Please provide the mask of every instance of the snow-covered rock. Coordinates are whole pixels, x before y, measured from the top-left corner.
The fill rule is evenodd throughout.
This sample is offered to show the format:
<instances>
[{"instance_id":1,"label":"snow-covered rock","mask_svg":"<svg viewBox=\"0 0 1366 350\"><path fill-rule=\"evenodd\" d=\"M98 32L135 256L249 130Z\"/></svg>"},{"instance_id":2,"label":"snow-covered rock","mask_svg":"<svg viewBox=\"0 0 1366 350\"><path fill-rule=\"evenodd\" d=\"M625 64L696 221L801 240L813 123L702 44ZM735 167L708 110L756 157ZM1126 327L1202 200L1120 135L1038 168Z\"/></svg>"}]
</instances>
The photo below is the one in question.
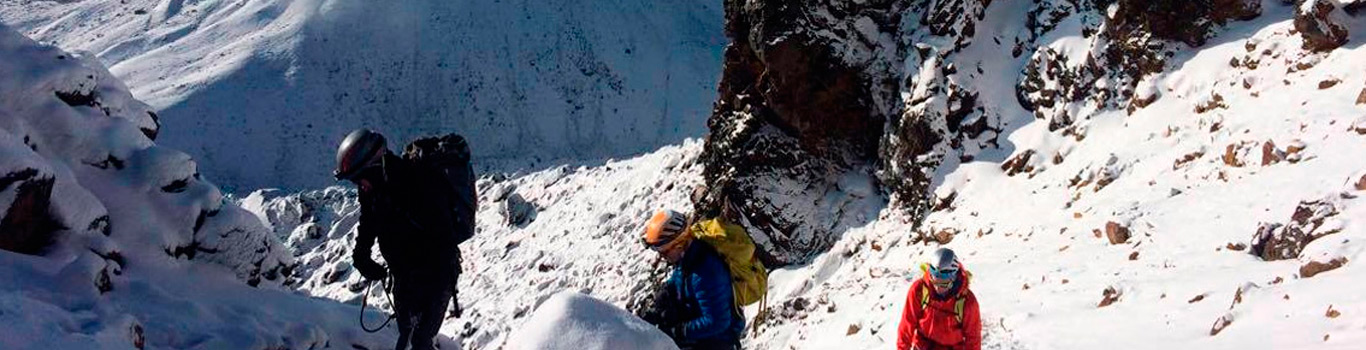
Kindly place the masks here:
<instances>
[{"instance_id":1,"label":"snow-covered rock","mask_svg":"<svg viewBox=\"0 0 1366 350\"><path fill-rule=\"evenodd\" d=\"M514 350L545 350L574 349L597 350L624 349L663 350L678 349L670 338L656 328L623 309L580 293L564 291L552 295L538 306L521 328L513 333L507 348Z\"/></svg>"},{"instance_id":2,"label":"snow-covered rock","mask_svg":"<svg viewBox=\"0 0 1366 350\"><path fill-rule=\"evenodd\" d=\"M3 159L7 214L3 222L16 230L6 230L4 242L17 238L22 252L34 253L59 236L70 236L78 246L90 243L146 263L179 259L213 261L234 270L238 277L251 284L282 284L292 262L282 244L251 215L237 207L223 204L222 193L199 174L196 164L186 154L154 144L151 139L159 132L155 115L146 105L132 98L124 85L93 59L36 43L6 27L0 27L0 54L6 55L0 71L0 136L7 157Z\"/></svg>"},{"instance_id":3,"label":"snow-covered rock","mask_svg":"<svg viewBox=\"0 0 1366 350\"><path fill-rule=\"evenodd\" d=\"M0 349L230 349L377 348L393 343L395 333L364 334L354 324L359 308L277 290L288 284L294 260L277 237L252 214L224 201L224 195L201 175L188 155L152 142L159 130L155 115L95 60L35 42L0 24L0 175L0 282Z\"/></svg>"},{"instance_id":4,"label":"snow-covered rock","mask_svg":"<svg viewBox=\"0 0 1366 350\"><path fill-rule=\"evenodd\" d=\"M1294 23L1296 29L1304 39L1303 46L1306 50L1323 51L1331 50L1341 46L1349 40L1349 31L1347 15L1343 8L1344 1L1338 0L1303 0L1296 8Z\"/></svg>"}]
</instances>

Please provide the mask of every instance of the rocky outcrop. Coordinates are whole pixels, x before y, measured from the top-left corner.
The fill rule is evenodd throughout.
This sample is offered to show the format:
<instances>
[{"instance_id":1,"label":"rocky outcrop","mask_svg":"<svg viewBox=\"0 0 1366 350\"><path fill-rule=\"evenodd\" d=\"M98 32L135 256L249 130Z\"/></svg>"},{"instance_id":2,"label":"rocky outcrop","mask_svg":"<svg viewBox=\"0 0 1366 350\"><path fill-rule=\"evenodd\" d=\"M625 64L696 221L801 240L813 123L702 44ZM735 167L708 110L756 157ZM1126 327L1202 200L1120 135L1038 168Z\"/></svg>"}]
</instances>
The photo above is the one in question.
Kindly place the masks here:
<instances>
[{"instance_id":1,"label":"rocky outcrop","mask_svg":"<svg viewBox=\"0 0 1366 350\"><path fill-rule=\"evenodd\" d=\"M0 249L27 254L39 254L55 242L57 231L64 229L62 225L49 211L54 180L51 176L41 176L36 169L26 168L0 177L0 194L7 198L13 198L12 203L6 203L8 209L1 213L3 217L0 221Z\"/></svg>"},{"instance_id":2,"label":"rocky outcrop","mask_svg":"<svg viewBox=\"0 0 1366 350\"><path fill-rule=\"evenodd\" d=\"M53 46L39 44L8 28L0 25L0 77L0 122L0 196L6 203L0 203L0 248L37 255L52 250L98 255L78 257L96 262L81 265L98 292L107 292L119 285L117 279L125 263L123 256L138 259L164 254L164 258L203 261L226 267L249 285L281 285L291 269L290 256L279 240L250 215L235 206L225 205L223 192L200 176L197 165L188 154L154 144L160 125L156 115L148 105L135 99L125 86L94 58L66 53ZM134 261L128 266L145 266L152 261Z\"/></svg>"},{"instance_id":3,"label":"rocky outcrop","mask_svg":"<svg viewBox=\"0 0 1366 350\"><path fill-rule=\"evenodd\" d=\"M936 170L948 160L973 161L985 150L998 148L1011 111L984 100L984 81L996 81L980 62L966 61L1003 47L1025 62L1014 88L1018 104L1054 130L1079 141L1085 138L1089 116L1103 110L1127 109L1131 114L1163 98L1163 91L1146 78L1163 71L1176 51L1204 45L1224 25L1261 16L1262 0L1036 1L1027 6L1026 33L982 33L977 27L997 3L989 0L877 0L851 2L727 0L725 29L732 42L725 50L725 65L718 98L708 124L710 131L702 160L709 189L694 201L702 215L716 215L726 202L733 203L773 264L792 262L829 247L831 229L855 219L825 195L851 189L849 177L874 178L877 192L918 226L937 203L929 190ZM1031 174L1063 161L1061 154L1033 154L1034 150L1016 150L1000 167L1008 175ZM1079 175L1079 182L1089 177L1097 192L1125 170L1106 166ZM1209 114L1228 107L1222 95L1213 94L1193 108ZM1255 149L1239 147L1231 160L1241 167ZM1080 31L1065 42L1053 39L1055 30ZM1290 152L1274 150L1279 161L1290 161Z\"/></svg>"},{"instance_id":4,"label":"rocky outcrop","mask_svg":"<svg viewBox=\"0 0 1366 350\"><path fill-rule=\"evenodd\" d=\"M1183 44L1188 47L1202 46L1219 27L1230 22L1254 19L1261 15L1261 2L1257 0L1165 0L1155 1L1121 0L1112 3L1114 11L1109 11L1111 3L1038 2L1029 19L1028 25L1035 39L1054 29L1058 23L1069 16L1081 16L1082 35L1092 47L1086 55L1066 54L1062 48L1049 47L1050 43L1017 43L1017 55L1037 45L1023 71L1017 86L1017 98L1023 107L1035 113L1036 118L1049 120L1050 130L1068 129L1077 121L1086 119L1088 115L1074 115L1076 108L1062 108L1071 105L1089 105L1098 109L1126 107L1131 113L1150 104L1160 97L1157 90L1139 85L1144 77L1160 72L1166 67L1168 57Z\"/></svg>"},{"instance_id":5,"label":"rocky outcrop","mask_svg":"<svg viewBox=\"0 0 1366 350\"><path fill-rule=\"evenodd\" d=\"M869 175L886 119L896 111L896 80L893 73L898 47L893 39L905 2L881 1L830 4L814 1L766 2L726 0L726 32L733 42L725 49L725 62L718 100L708 121L710 132L702 159L706 166L704 176L711 189L695 202L700 213L716 215L727 201L744 213L772 265L799 260L826 249L834 241L826 229L806 224L812 220L841 221L844 217L810 218L805 216L828 203L796 204L790 198L819 198L829 191L844 191L840 181L848 173ZM797 183L807 187L797 190L783 184Z\"/></svg>"},{"instance_id":6,"label":"rocky outcrop","mask_svg":"<svg viewBox=\"0 0 1366 350\"><path fill-rule=\"evenodd\" d=\"M1346 21L1346 13L1341 7L1342 2L1334 0L1303 0L1296 9L1293 23L1295 28L1304 39L1303 48L1312 51L1327 51L1340 47L1348 41L1349 31Z\"/></svg>"},{"instance_id":7,"label":"rocky outcrop","mask_svg":"<svg viewBox=\"0 0 1366 350\"><path fill-rule=\"evenodd\" d=\"M1338 206L1330 199L1302 202L1297 206L1289 221L1285 223L1261 223L1250 244L1249 253L1265 261L1271 261L1293 259L1300 257L1301 252L1312 242L1325 236L1339 232L1339 229L1324 225L1329 219L1339 214Z\"/></svg>"}]
</instances>

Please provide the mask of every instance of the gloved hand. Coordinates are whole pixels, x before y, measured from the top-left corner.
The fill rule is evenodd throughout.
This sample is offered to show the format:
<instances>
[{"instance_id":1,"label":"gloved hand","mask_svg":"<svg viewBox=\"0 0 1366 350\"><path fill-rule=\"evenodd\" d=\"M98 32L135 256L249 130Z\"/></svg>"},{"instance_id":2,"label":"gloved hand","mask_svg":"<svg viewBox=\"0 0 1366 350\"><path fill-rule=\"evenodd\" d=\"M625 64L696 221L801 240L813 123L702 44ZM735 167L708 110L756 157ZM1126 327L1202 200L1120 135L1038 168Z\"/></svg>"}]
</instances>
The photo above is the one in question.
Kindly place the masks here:
<instances>
[{"instance_id":1,"label":"gloved hand","mask_svg":"<svg viewBox=\"0 0 1366 350\"><path fill-rule=\"evenodd\" d=\"M448 318L461 318L463 315L463 309L458 301L453 301L453 309L450 314Z\"/></svg>"},{"instance_id":2,"label":"gloved hand","mask_svg":"<svg viewBox=\"0 0 1366 350\"><path fill-rule=\"evenodd\" d=\"M680 343L684 338L684 333L685 329L683 324L676 324L674 325L661 325L658 327L676 343Z\"/></svg>"},{"instance_id":3,"label":"gloved hand","mask_svg":"<svg viewBox=\"0 0 1366 350\"><path fill-rule=\"evenodd\" d=\"M383 266L369 259L365 259L361 260L358 260L354 262L355 267L361 274L365 278L371 280L381 280L387 277L387 271Z\"/></svg>"}]
</instances>

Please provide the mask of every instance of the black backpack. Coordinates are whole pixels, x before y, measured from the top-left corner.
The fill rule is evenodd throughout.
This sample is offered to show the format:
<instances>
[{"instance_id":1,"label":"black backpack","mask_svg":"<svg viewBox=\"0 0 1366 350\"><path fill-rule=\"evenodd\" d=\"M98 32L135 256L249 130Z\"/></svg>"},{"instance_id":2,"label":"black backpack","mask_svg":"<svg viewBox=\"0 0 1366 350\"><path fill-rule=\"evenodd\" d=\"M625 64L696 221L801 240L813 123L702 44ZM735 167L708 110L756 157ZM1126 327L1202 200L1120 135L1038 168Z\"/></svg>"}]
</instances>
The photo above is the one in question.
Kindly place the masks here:
<instances>
[{"instance_id":1,"label":"black backpack","mask_svg":"<svg viewBox=\"0 0 1366 350\"><path fill-rule=\"evenodd\" d=\"M432 191L443 196L453 197L441 202L450 203L455 230L454 235L457 244L465 242L475 234L475 216L478 206L478 197L468 144L462 136L455 134L448 134L443 136L422 138L414 141L405 147L403 158L410 160L422 168L433 170L441 174L445 181L441 184L432 184L432 186L447 186L451 191Z\"/></svg>"}]
</instances>

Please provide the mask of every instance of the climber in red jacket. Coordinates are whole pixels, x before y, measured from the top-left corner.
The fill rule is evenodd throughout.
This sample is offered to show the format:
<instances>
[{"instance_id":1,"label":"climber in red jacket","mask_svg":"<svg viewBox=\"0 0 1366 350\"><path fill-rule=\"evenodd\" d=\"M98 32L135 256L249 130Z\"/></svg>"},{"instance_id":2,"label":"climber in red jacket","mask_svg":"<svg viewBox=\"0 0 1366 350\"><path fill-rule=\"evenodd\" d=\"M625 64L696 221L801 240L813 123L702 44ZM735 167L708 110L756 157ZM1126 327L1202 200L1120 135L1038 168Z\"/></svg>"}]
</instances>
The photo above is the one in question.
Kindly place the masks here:
<instances>
[{"instance_id":1,"label":"climber in red jacket","mask_svg":"<svg viewBox=\"0 0 1366 350\"><path fill-rule=\"evenodd\" d=\"M958 260L951 249L941 248L935 252L932 261L921 265L923 276L913 282L908 293L899 328L897 344L897 350L980 350L982 337L978 302L969 288L970 275Z\"/></svg>"}]
</instances>

